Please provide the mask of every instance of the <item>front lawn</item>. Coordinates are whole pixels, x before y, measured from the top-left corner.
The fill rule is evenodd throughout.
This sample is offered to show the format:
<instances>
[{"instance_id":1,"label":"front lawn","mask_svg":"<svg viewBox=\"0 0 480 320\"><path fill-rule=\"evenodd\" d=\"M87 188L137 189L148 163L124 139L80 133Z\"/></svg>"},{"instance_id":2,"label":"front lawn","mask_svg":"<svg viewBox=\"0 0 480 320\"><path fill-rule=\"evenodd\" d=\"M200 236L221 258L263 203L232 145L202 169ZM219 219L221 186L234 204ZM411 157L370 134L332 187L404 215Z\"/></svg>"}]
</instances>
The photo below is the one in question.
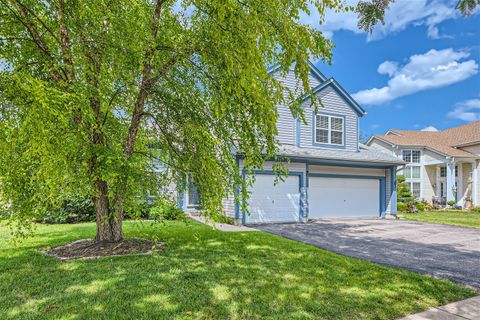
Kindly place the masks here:
<instances>
[{"instance_id":1,"label":"front lawn","mask_svg":"<svg viewBox=\"0 0 480 320\"><path fill-rule=\"evenodd\" d=\"M480 213L476 212L466 211L434 211L432 212L423 212L412 214L405 214L405 218L409 220L419 221L460 226L478 228L480 228Z\"/></svg>"},{"instance_id":2,"label":"front lawn","mask_svg":"<svg viewBox=\"0 0 480 320\"><path fill-rule=\"evenodd\" d=\"M67 243L73 240L94 236L94 225L90 223L73 225L39 225L34 237L15 246L7 241L8 230L0 225L0 319L240 319L392 319L431 307L474 295L473 291L447 281L392 268L385 267L335 254L307 245L260 232L224 233L196 223L171 222L154 228L148 226L141 228L138 223L126 222L125 235L141 237L146 233L157 236L168 245L163 253L150 256L133 256L59 262L56 258L40 254L38 250Z\"/></svg>"}]
</instances>

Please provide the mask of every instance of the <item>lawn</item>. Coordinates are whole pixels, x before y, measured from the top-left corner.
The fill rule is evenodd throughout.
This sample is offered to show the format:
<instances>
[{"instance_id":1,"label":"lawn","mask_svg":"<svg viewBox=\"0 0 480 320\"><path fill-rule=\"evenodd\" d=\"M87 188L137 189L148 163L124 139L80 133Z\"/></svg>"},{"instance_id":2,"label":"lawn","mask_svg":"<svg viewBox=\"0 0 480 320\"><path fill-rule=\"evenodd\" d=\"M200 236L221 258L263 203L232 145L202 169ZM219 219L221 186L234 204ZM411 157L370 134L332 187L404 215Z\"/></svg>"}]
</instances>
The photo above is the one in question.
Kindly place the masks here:
<instances>
[{"instance_id":1,"label":"lawn","mask_svg":"<svg viewBox=\"0 0 480 320\"><path fill-rule=\"evenodd\" d=\"M476 212L458 211L435 211L433 212L424 212L413 214L405 214L405 218L409 220L434 223L453 225L467 227L480 228L480 213Z\"/></svg>"},{"instance_id":2,"label":"lawn","mask_svg":"<svg viewBox=\"0 0 480 320\"><path fill-rule=\"evenodd\" d=\"M385 267L335 254L314 247L260 232L223 233L197 223L171 222L156 228L127 221L124 232L128 236L156 236L168 245L163 253L150 256L132 256L60 262L55 258L40 254L37 250L63 244L76 239L94 236L94 224L60 225L39 225L34 236L15 246L7 240L8 230L0 225L0 319L245 319L392 319L427 308L474 295L473 291L447 281L392 268Z\"/></svg>"}]
</instances>

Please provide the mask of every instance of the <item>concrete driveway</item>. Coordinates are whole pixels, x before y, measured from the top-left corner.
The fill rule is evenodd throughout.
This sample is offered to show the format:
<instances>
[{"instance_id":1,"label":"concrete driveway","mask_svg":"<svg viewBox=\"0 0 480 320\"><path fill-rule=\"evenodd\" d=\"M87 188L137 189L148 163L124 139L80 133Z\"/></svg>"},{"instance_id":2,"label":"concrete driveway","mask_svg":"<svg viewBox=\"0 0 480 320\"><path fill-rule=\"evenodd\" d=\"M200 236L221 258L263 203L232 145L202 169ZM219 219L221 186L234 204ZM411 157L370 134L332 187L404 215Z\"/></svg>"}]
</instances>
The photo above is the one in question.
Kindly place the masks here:
<instances>
[{"instance_id":1,"label":"concrete driveway","mask_svg":"<svg viewBox=\"0 0 480 320\"><path fill-rule=\"evenodd\" d=\"M291 239L303 242L341 254L374 262L380 264L403 268L416 272L431 275L435 277L446 278L480 290L480 229L467 228L444 225L394 220L366 219L343 219L341 220L320 220L303 224L299 223L271 224L254 225L255 228Z\"/></svg>"}]
</instances>

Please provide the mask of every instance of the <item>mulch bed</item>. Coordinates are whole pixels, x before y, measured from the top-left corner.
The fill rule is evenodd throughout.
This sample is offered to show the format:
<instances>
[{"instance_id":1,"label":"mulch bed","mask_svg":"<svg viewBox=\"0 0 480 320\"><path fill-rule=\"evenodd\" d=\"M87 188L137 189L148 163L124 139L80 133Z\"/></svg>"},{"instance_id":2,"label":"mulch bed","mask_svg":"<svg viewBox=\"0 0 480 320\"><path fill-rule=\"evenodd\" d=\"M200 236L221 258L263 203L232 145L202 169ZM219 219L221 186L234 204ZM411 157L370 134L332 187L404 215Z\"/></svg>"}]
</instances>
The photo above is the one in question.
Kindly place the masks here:
<instances>
[{"instance_id":1,"label":"mulch bed","mask_svg":"<svg viewBox=\"0 0 480 320\"><path fill-rule=\"evenodd\" d=\"M165 244L161 242L155 243L149 239L129 238L118 242L97 242L92 239L86 239L78 240L68 244L43 251L41 252L45 254L54 256L63 261L75 259L94 259L102 257L117 256L151 254L162 249Z\"/></svg>"}]
</instances>

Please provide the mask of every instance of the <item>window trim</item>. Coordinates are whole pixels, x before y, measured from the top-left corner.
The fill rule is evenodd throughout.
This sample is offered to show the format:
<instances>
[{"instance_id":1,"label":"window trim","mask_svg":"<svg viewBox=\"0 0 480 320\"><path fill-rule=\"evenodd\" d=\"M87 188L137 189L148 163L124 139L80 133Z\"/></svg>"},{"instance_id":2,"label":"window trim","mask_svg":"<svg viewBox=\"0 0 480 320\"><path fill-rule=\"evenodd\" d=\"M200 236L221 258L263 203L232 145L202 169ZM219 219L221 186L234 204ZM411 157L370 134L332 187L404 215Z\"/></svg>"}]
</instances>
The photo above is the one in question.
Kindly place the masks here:
<instances>
[{"instance_id":1,"label":"window trim","mask_svg":"<svg viewBox=\"0 0 480 320\"><path fill-rule=\"evenodd\" d=\"M334 148L345 148L346 140L346 117L343 115L326 113L323 112L313 113L313 146L322 146ZM328 143L322 142L317 142L317 116L323 116L328 117ZM331 119L333 118L342 119L342 144L331 143L332 136ZM332 130L335 132L341 132L338 130Z\"/></svg>"}]
</instances>

